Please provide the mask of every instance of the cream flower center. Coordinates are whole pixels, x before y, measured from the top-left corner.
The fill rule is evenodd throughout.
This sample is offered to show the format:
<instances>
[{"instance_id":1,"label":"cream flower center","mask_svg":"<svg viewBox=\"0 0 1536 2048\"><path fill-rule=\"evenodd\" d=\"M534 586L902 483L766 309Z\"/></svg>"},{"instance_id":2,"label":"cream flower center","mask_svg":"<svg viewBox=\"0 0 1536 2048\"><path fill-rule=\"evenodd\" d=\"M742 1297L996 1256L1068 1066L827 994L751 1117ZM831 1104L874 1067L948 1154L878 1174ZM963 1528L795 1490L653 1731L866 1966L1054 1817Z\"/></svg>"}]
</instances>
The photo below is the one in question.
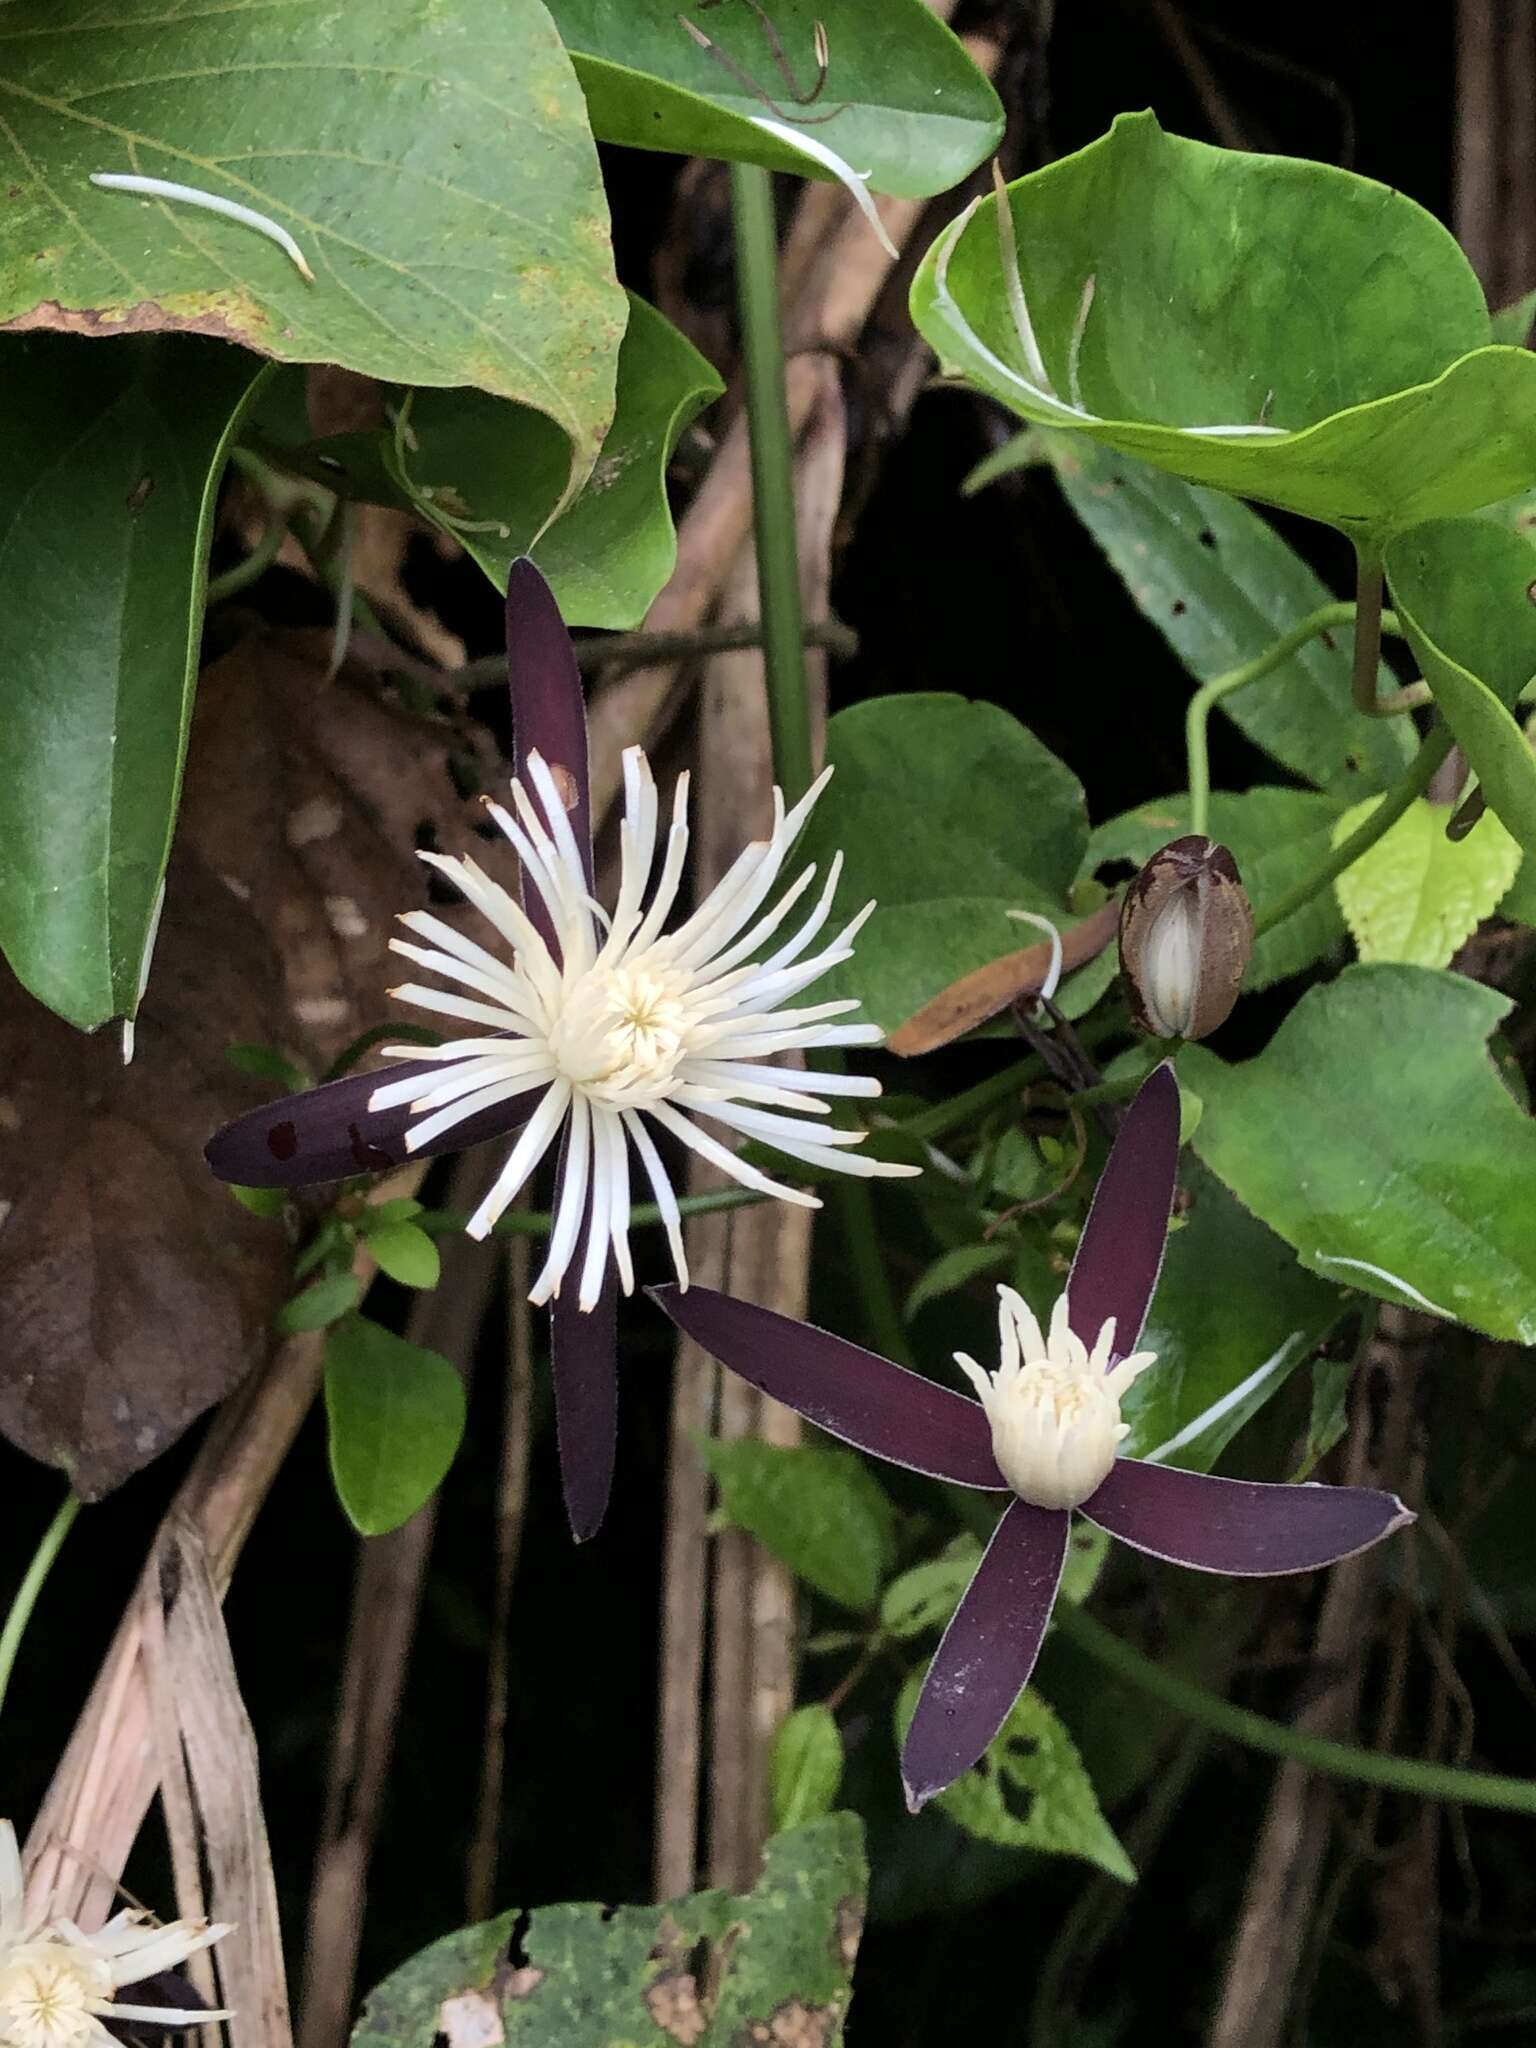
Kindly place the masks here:
<instances>
[{"instance_id":1,"label":"cream flower center","mask_svg":"<svg viewBox=\"0 0 1536 2048\"><path fill-rule=\"evenodd\" d=\"M1108 1476L1129 1426L1121 1420L1120 1399L1136 1377L1154 1362L1154 1353L1139 1353L1113 1364L1115 1319L1105 1322L1091 1351L1070 1328L1066 1295L1056 1302L1047 1336L1021 1297L1011 1288L999 1287L1000 1364L991 1376L965 1354L955 1355L976 1388L991 1427L993 1450L1001 1473L1018 1497L1042 1508L1073 1509L1088 1500Z\"/></svg>"},{"instance_id":2,"label":"cream flower center","mask_svg":"<svg viewBox=\"0 0 1536 2048\"><path fill-rule=\"evenodd\" d=\"M14 1946L0 1966L0 2039L13 2048L72 2048L99 2038L100 2031L93 2018L93 2007L111 1999L113 1987L110 1970L92 1956L46 1940Z\"/></svg>"},{"instance_id":3,"label":"cream flower center","mask_svg":"<svg viewBox=\"0 0 1536 2048\"><path fill-rule=\"evenodd\" d=\"M688 1048L692 1017L687 999L689 977L661 963L648 963L643 957L637 962L588 971L568 990L549 1034L549 1049L561 1074L592 1098L613 1107L636 1107L666 1096Z\"/></svg>"}]
</instances>

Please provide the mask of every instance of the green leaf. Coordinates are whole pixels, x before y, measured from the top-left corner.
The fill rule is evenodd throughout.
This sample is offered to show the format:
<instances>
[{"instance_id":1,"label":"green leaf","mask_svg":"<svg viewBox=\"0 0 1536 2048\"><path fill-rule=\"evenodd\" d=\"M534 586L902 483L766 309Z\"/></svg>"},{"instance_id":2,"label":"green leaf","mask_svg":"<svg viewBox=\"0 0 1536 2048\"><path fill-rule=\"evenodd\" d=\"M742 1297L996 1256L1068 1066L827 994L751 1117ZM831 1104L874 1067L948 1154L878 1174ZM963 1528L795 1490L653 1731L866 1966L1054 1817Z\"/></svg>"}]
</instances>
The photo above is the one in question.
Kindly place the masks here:
<instances>
[{"instance_id":1,"label":"green leaf","mask_svg":"<svg viewBox=\"0 0 1536 2048\"><path fill-rule=\"evenodd\" d=\"M1340 806L1334 795L1261 786L1241 794L1215 792L1210 801L1208 832L1231 849L1253 906L1260 912L1328 855ZM1259 990L1306 968L1341 942L1345 929L1330 891L1324 890L1300 910L1257 939L1244 984L1245 990ZM1189 831L1188 799L1183 793L1145 804L1103 824L1093 835L1085 865L1088 871L1115 861L1142 863L1170 840Z\"/></svg>"},{"instance_id":2,"label":"green leaf","mask_svg":"<svg viewBox=\"0 0 1536 2048\"><path fill-rule=\"evenodd\" d=\"M215 491L227 444L261 369L248 354L187 339L128 338L108 350L39 334L5 342L7 422L0 444L0 575L12 596L0 617L0 671L5 677L5 774L0 779L0 944L23 985L82 1030L135 1011L172 832L195 681L205 568Z\"/></svg>"},{"instance_id":3,"label":"green leaf","mask_svg":"<svg viewBox=\"0 0 1536 2048\"><path fill-rule=\"evenodd\" d=\"M361 1284L349 1270L327 1275L292 1298L277 1315L277 1326L285 1334L318 1331L334 1323L354 1309L361 1297Z\"/></svg>"},{"instance_id":4,"label":"green leaf","mask_svg":"<svg viewBox=\"0 0 1536 2048\"><path fill-rule=\"evenodd\" d=\"M1400 961L1427 967L1444 967L1485 917L1490 916L1512 884L1521 864L1521 849L1491 811L1459 842L1446 837L1451 810L1421 797L1372 846L1335 880L1336 895L1362 960ZM1373 798L1351 809L1335 825L1336 846L1367 820L1380 800Z\"/></svg>"},{"instance_id":5,"label":"green leaf","mask_svg":"<svg viewBox=\"0 0 1536 2048\"><path fill-rule=\"evenodd\" d=\"M702 1449L719 1488L722 1512L731 1524L749 1531L805 1581L834 1602L860 1613L872 1609L889 1566L894 1543L893 1512L888 1498L863 1461L851 1452L814 1446L787 1448L748 1439L707 1441Z\"/></svg>"},{"instance_id":6,"label":"green leaf","mask_svg":"<svg viewBox=\"0 0 1536 2048\"><path fill-rule=\"evenodd\" d=\"M1510 709L1536 672L1535 564L1530 543L1489 520L1437 520L1416 528L1389 547L1386 560L1393 601L1445 721L1482 784L1488 803L1527 852L1536 851L1536 757Z\"/></svg>"},{"instance_id":7,"label":"green leaf","mask_svg":"<svg viewBox=\"0 0 1536 2048\"><path fill-rule=\"evenodd\" d=\"M1203 682L1247 664L1334 595L1295 551L1254 510L1218 492L1201 489L1078 435L1039 434L1068 503L1099 544L1140 610L1158 629L1193 676ZM1312 639L1283 665L1220 701L1219 710L1282 766L1320 787L1359 794L1384 787L1399 776L1413 749L1409 720L1369 718L1351 706L1351 635L1346 631ZM1397 687L1395 677L1383 665L1379 680L1383 694Z\"/></svg>"},{"instance_id":8,"label":"green leaf","mask_svg":"<svg viewBox=\"0 0 1536 2048\"><path fill-rule=\"evenodd\" d=\"M228 1191L237 1202L251 1214L268 1219L280 1216L293 1198L290 1190L279 1188L249 1187L231 1183Z\"/></svg>"},{"instance_id":9,"label":"green leaf","mask_svg":"<svg viewBox=\"0 0 1536 2048\"><path fill-rule=\"evenodd\" d=\"M1013 1246L1000 1242L955 1247L941 1254L922 1274L909 1293L903 1309L904 1318L909 1322L928 1304L958 1290L982 1275L1002 1270L1013 1258Z\"/></svg>"},{"instance_id":10,"label":"green leaf","mask_svg":"<svg viewBox=\"0 0 1536 2048\"><path fill-rule=\"evenodd\" d=\"M918 0L886 0L874 11L862 0L774 0L769 12L787 58L804 90L814 85L813 23L824 22L829 54L828 82L812 108L794 107L755 10L740 6L704 14L699 8L684 9L702 31L792 116L836 114L804 129L807 136L836 152L878 191L921 198L949 189L993 151L1002 135L1002 111L993 88L946 27ZM753 162L814 177L826 174L800 151L755 125L773 111L682 27L675 7L652 0L550 0L550 9L576 64L594 130L602 140L643 148Z\"/></svg>"},{"instance_id":11,"label":"green leaf","mask_svg":"<svg viewBox=\"0 0 1536 2048\"><path fill-rule=\"evenodd\" d=\"M596 154L574 73L541 0L373 0L368 7L321 7L295 0L248 8L103 12L96 0L16 0L6 11L4 75L0 75L0 173L9 195L0 219L0 322L94 333L193 327L290 362L335 362L393 383L479 387L536 407L558 423L571 443L573 476L586 474L612 414L615 360L624 323ZM261 232L190 205L91 188L91 172L150 174L251 207L289 231L316 274L313 283Z\"/></svg>"},{"instance_id":12,"label":"green leaf","mask_svg":"<svg viewBox=\"0 0 1536 2048\"><path fill-rule=\"evenodd\" d=\"M441 1266L437 1245L425 1232L410 1222L396 1222L369 1229L366 1234L369 1249L383 1273L401 1284L416 1289L432 1289L439 1283Z\"/></svg>"},{"instance_id":13,"label":"green leaf","mask_svg":"<svg viewBox=\"0 0 1536 2048\"><path fill-rule=\"evenodd\" d=\"M295 1062L272 1047L253 1043L237 1043L225 1047L225 1058L232 1067L255 1078L274 1081L287 1092L300 1092L313 1085L313 1077Z\"/></svg>"},{"instance_id":14,"label":"green leaf","mask_svg":"<svg viewBox=\"0 0 1536 2048\"><path fill-rule=\"evenodd\" d=\"M331 1471L341 1505L360 1534L379 1535L403 1524L433 1495L453 1461L465 1430L465 1395L461 1376L443 1355L410 1343L363 1317L349 1317L330 1332L325 1349L325 1390Z\"/></svg>"},{"instance_id":15,"label":"green leaf","mask_svg":"<svg viewBox=\"0 0 1536 2048\"><path fill-rule=\"evenodd\" d=\"M817 1819L833 1810L842 1778L844 1765L843 1743L834 1714L823 1704L809 1704L789 1714L776 1732L770 1766L773 1824L776 1831Z\"/></svg>"},{"instance_id":16,"label":"green leaf","mask_svg":"<svg viewBox=\"0 0 1536 2048\"><path fill-rule=\"evenodd\" d=\"M1512 346L1528 346L1533 319L1536 315L1536 290L1532 290L1490 315L1490 324L1493 338L1496 343Z\"/></svg>"},{"instance_id":17,"label":"green leaf","mask_svg":"<svg viewBox=\"0 0 1536 2048\"><path fill-rule=\"evenodd\" d=\"M1349 966L1335 981L1308 989L1259 1057L1229 1066L1201 1046L1185 1047L1179 1065L1206 1102L1195 1149L1238 1199L1295 1248L1305 1264L1331 1281L1469 1323L1490 1335L1526 1343L1536 1342L1536 1127L1511 1098L1486 1054L1486 1040L1511 1007L1507 998L1455 975L1408 965Z\"/></svg>"},{"instance_id":18,"label":"green leaf","mask_svg":"<svg viewBox=\"0 0 1536 2048\"><path fill-rule=\"evenodd\" d=\"M1230 1195L1216 1176L1191 1159L1181 1169L1184 1226L1172 1234L1140 1347L1156 1352L1158 1363L1137 1380L1121 1404L1130 1431L1122 1452L1196 1470L1210 1470L1239 1429L1273 1396L1341 1315L1340 1276L1326 1281L1303 1269L1291 1248Z\"/></svg>"},{"instance_id":19,"label":"green leaf","mask_svg":"<svg viewBox=\"0 0 1536 2048\"><path fill-rule=\"evenodd\" d=\"M853 916L874 894L879 905L859 936L854 958L816 984L825 997L856 995L872 1019L889 1032L961 975L1036 941L1039 931L1009 918L1009 909L1025 909L1075 923L1067 898L1089 837L1082 790L1075 776L1007 711L950 694L917 693L871 700L842 711L828 724L827 757L837 770L796 850L799 858L826 864L840 848L846 863L834 906L833 922ZM1081 1014L1072 1001L1084 975L1062 985L1068 1014Z\"/></svg>"},{"instance_id":20,"label":"green leaf","mask_svg":"<svg viewBox=\"0 0 1536 2048\"><path fill-rule=\"evenodd\" d=\"M1306 1478L1343 1437L1348 1429L1347 1399L1353 1368L1353 1361L1319 1358L1313 1362L1311 1398L1307 1436L1299 1479Z\"/></svg>"},{"instance_id":21,"label":"green leaf","mask_svg":"<svg viewBox=\"0 0 1536 2048\"><path fill-rule=\"evenodd\" d=\"M517 1913L447 1936L398 1969L370 1994L351 2038L352 2048L434 2048L450 2030L458 2042L506 2043L508 2048L741 2048L758 2042L800 2048L839 2048L869 1883L861 1825L854 1813L829 1814L776 1836L767 1845L758 1882L746 1897L712 1890L657 1906L558 1904L535 1907L522 1928ZM520 1931L517 1955L507 1952Z\"/></svg>"},{"instance_id":22,"label":"green leaf","mask_svg":"<svg viewBox=\"0 0 1536 2048\"><path fill-rule=\"evenodd\" d=\"M1052 1710L1033 1688L1025 1688L983 1759L936 1797L935 1804L966 1831L979 1839L1005 1846L1080 1858L1126 1884L1135 1882L1136 1871L1103 1814L1074 1742ZM922 1673L914 1673L904 1687L896 1708L897 1740L903 1740L921 1687Z\"/></svg>"},{"instance_id":23,"label":"green leaf","mask_svg":"<svg viewBox=\"0 0 1536 2048\"><path fill-rule=\"evenodd\" d=\"M1528 853L1522 859L1521 866L1510 888L1498 906L1498 914L1509 921L1536 928L1536 857Z\"/></svg>"},{"instance_id":24,"label":"green leaf","mask_svg":"<svg viewBox=\"0 0 1536 2048\"><path fill-rule=\"evenodd\" d=\"M1359 533L1388 534L1430 517L1467 512L1522 488L1536 471L1536 357L1495 346L1479 283L1449 232L1405 195L1331 166L1253 152L1230 152L1164 134L1150 114L1125 114L1105 137L1015 183L1008 192L1034 333L1054 398L1032 372L1009 311L992 199L929 251L912 283L912 316L945 365L1032 422L1078 431L1198 484L1266 501Z\"/></svg>"},{"instance_id":25,"label":"green leaf","mask_svg":"<svg viewBox=\"0 0 1536 2048\"><path fill-rule=\"evenodd\" d=\"M887 1585L880 1604L880 1625L885 1633L903 1641L945 1626L971 1580L983 1554L980 1540L967 1533L954 1538L938 1557L905 1570Z\"/></svg>"}]
</instances>

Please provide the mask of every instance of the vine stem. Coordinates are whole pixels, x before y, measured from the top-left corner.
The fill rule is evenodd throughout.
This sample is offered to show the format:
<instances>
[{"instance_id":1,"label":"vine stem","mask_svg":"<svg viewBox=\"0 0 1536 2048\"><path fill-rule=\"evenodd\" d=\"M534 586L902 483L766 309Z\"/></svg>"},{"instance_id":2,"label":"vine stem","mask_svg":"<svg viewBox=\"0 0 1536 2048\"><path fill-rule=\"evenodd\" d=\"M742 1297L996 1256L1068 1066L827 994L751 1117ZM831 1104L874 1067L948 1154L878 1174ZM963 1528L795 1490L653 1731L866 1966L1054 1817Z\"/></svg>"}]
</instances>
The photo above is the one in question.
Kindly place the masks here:
<instances>
[{"instance_id":1,"label":"vine stem","mask_svg":"<svg viewBox=\"0 0 1536 2048\"><path fill-rule=\"evenodd\" d=\"M47 1576L82 1505L80 1498L71 1491L65 1497L45 1532L14 1598L0 1634L0 1703L2 1707L21 1641Z\"/></svg>"},{"instance_id":2,"label":"vine stem","mask_svg":"<svg viewBox=\"0 0 1536 2048\"><path fill-rule=\"evenodd\" d=\"M1368 818L1301 879L1255 917L1255 937L1263 935L1303 907L1374 845L1426 790L1450 751L1454 741L1449 729L1439 725L1425 738L1416 757L1406 774L1384 795Z\"/></svg>"},{"instance_id":3,"label":"vine stem","mask_svg":"<svg viewBox=\"0 0 1536 2048\"><path fill-rule=\"evenodd\" d=\"M1352 693L1355 709L1366 715L1376 715L1378 710L1377 681L1383 626L1384 569L1380 546L1360 540L1356 545L1356 596L1352 672Z\"/></svg>"},{"instance_id":4,"label":"vine stem","mask_svg":"<svg viewBox=\"0 0 1536 2048\"><path fill-rule=\"evenodd\" d=\"M1159 1665L1081 1610L1059 1602L1054 1620L1065 1636L1107 1670L1189 1720L1244 1745L1330 1775L1399 1791L1421 1798L1536 1815L1536 1780L1514 1778L1368 1750L1303 1732L1224 1699Z\"/></svg>"}]
</instances>

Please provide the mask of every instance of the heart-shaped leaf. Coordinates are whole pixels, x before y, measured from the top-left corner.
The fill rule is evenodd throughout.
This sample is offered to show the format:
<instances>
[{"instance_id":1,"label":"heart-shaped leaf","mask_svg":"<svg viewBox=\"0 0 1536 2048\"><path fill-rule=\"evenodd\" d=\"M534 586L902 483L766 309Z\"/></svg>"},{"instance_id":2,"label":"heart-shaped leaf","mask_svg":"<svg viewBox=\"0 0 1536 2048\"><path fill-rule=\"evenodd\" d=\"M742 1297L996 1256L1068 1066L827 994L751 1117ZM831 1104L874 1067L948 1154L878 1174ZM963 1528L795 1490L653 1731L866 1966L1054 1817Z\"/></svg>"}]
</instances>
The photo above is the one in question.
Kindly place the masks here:
<instances>
[{"instance_id":1,"label":"heart-shaped leaf","mask_svg":"<svg viewBox=\"0 0 1536 2048\"><path fill-rule=\"evenodd\" d=\"M614 365L624 321L595 150L573 70L541 0L373 0L368 7L328 8L291 0L255 8L104 10L93 0L20 0L8 7L0 71L0 171L9 195L0 216L0 326L58 328L93 334L181 328L218 335L284 360L336 362L394 383L477 386L537 407L568 436L577 479L590 465L612 413ZM315 281L258 230L184 202L92 189L91 173L150 175L253 209L292 235Z\"/></svg>"},{"instance_id":2,"label":"heart-shaped leaf","mask_svg":"<svg viewBox=\"0 0 1536 2048\"><path fill-rule=\"evenodd\" d=\"M229 439L262 367L251 355L184 337L136 337L106 349L51 335L6 341L8 418L0 444L0 566L12 596L0 612L0 674L5 675L5 774L0 779L0 944L23 985L83 1030L135 1010L173 826L196 672L205 567L214 496Z\"/></svg>"},{"instance_id":3,"label":"heart-shaped leaf","mask_svg":"<svg viewBox=\"0 0 1536 2048\"><path fill-rule=\"evenodd\" d=\"M338 1497L355 1527L364 1535L380 1535L408 1520L435 1492L457 1453L466 1420L463 1382L452 1364L439 1353L409 1343L377 1324L354 1314L337 1323L326 1340L325 1391L331 1467Z\"/></svg>"},{"instance_id":4,"label":"heart-shaped leaf","mask_svg":"<svg viewBox=\"0 0 1536 2048\"><path fill-rule=\"evenodd\" d=\"M1509 999L1455 975L1404 965L1358 965L1307 991L1261 1055L1229 1066L1203 1047L1186 1047L1179 1070L1206 1105L1193 1141L1200 1156L1242 1202L1298 1251L1304 1263L1326 1279L1470 1324L1496 1338L1536 1342L1536 1125L1514 1102L1487 1056L1486 1040L1510 1009Z\"/></svg>"},{"instance_id":5,"label":"heart-shaped leaf","mask_svg":"<svg viewBox=\"0 0 1536 2048\"><path fill-rule=\"evenodd\" d=\"M1536 852L1536 758L1510 708L1536 671L1536 559L1527 540L1488 519L1429 521L1392 543L1385 558L1393 602L1439 707L1493 809L1524 849Z\"/></svg>"},{"instance_id":6,"label":"heart-shaped leaf","mask_svg":"<svg viewBox=\"0 0 1536 2048\"><path fill-rule=\"evenodd\" d=\"M1446 807L1420 798L1359 858L1335 880L1335 892L1361 959L1405 962L1428 967L1444 967L1485 916L1491 915L1513 882L1522 862L1521 850L1495 814L1486 814L1465 838L1452 841L1445 830L1452 814ZM1335 825L1335 844L1341 843L1370 816L1380 799L1370 799L1346 813Z\"/></svg>"},{"instance_id":7,"label":"heart-shaped leaf","mask_svg":"<svg viewBox=\"0 0 1536 2048\"><path fill-rule=\"evenodd\" d=\"M754 162L804 175L825 175L792 141L759 125L766 118L782 128L805 120L804 135L832 149L877 191L922 198L951 188L995 148L1002 132L1002 111L994 90L955 38L922 0L885 0L873 11L863 0L771 0L770 7L683 8L715 50L706 49L683 25L671 0L551 0L550 8L576 66L597 136L636 147ZM802 93L815 85L814 30L823 24L829 61L825 85L812 105L799 106L775 56L776 42Z\"/></svg>"},{"instance_id":8,"label":"heart-shaped leaf","mask_svg":"<svg viewBox=\"0 0 1536 2048\"><path fill-rule=\"evenodd\" d=\"M1230 152L1164 134L1150 114L1121 115L1108 136L1012 185L1008 197L1027 307L1019 320L1000 251L995 200L939 239L913 279L911 311L946 366L1035 423L1083 432L1195 483L1266 501L1358 533L1379 536L1441 514L1465 513L1523 487L1536 469L1536 356L1495 345L1479 282L1447 230L1405 195L1331 166L1250 152Z\"/></svg>"}]
</instances>

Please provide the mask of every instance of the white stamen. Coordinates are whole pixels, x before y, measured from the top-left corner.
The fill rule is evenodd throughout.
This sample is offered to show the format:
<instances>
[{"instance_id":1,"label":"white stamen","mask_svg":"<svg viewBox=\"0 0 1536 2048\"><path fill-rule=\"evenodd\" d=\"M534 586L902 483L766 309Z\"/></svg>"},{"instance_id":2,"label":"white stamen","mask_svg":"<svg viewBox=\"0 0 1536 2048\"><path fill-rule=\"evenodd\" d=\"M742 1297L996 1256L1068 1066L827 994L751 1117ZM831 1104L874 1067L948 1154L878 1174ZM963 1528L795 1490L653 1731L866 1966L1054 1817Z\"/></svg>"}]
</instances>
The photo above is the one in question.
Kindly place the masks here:
<instances>
[{"instance_id":1,"label":"white stamen","mask_svg":"<svg viewBox=\"0 0 1536 2048\"><path fill-rule=\"evenodd\" d=\"M88 181L98 188L191 205L251 227L281 247L307 282L315 283L315 275L296 242L286 229L265 215L241 203L176 182L137 174L91 173Z\"/></svg>"},{"instance_id":2,"label":"white stamen","mask_svg":"<svg viewBox=\"0 0 1536 2048\"><path fill-rule=\"evenodd\" d=\"M1315 1264L1348 1267L1365 1272L1397 1289L1419 1307L1435 1315L1451 1321L1457 1320L1455 1313L1437 1305L1411 1284L1383 1267L1358 1258L1314 1252L1311 1256Z\"/></svg>"},{"instance_id":3,"label":"white stamen","mask_svg":"<svg viewBox=\"0 0 1536 2048\"><path fill-rule=\"evenodd\" d=\"M831 172L845 187L869 222L887 253L896 260L900 252L892 241L867 189L867 181L872 173L855 171L845 160L819 139L799 131L780 121L761 115L749 116L754 125L784 145L809 157Z\"/></svg>"},{"instance_id":4,"label":"white stamen","mask_svg":"<svg viewBox=\"0 0 1536 2048\"><path fill-rule=\"evenodd\" d=\"M1038 1006L1053 1000L1060 982L1063 965L1063 943L1059 928L1047 917L1021 910L1009 910L1004 914L1011 920L1032 925L1046 933L1051 941L1051 958L1047 974L1036 999Z\"/></svg>"}]
</instances>

